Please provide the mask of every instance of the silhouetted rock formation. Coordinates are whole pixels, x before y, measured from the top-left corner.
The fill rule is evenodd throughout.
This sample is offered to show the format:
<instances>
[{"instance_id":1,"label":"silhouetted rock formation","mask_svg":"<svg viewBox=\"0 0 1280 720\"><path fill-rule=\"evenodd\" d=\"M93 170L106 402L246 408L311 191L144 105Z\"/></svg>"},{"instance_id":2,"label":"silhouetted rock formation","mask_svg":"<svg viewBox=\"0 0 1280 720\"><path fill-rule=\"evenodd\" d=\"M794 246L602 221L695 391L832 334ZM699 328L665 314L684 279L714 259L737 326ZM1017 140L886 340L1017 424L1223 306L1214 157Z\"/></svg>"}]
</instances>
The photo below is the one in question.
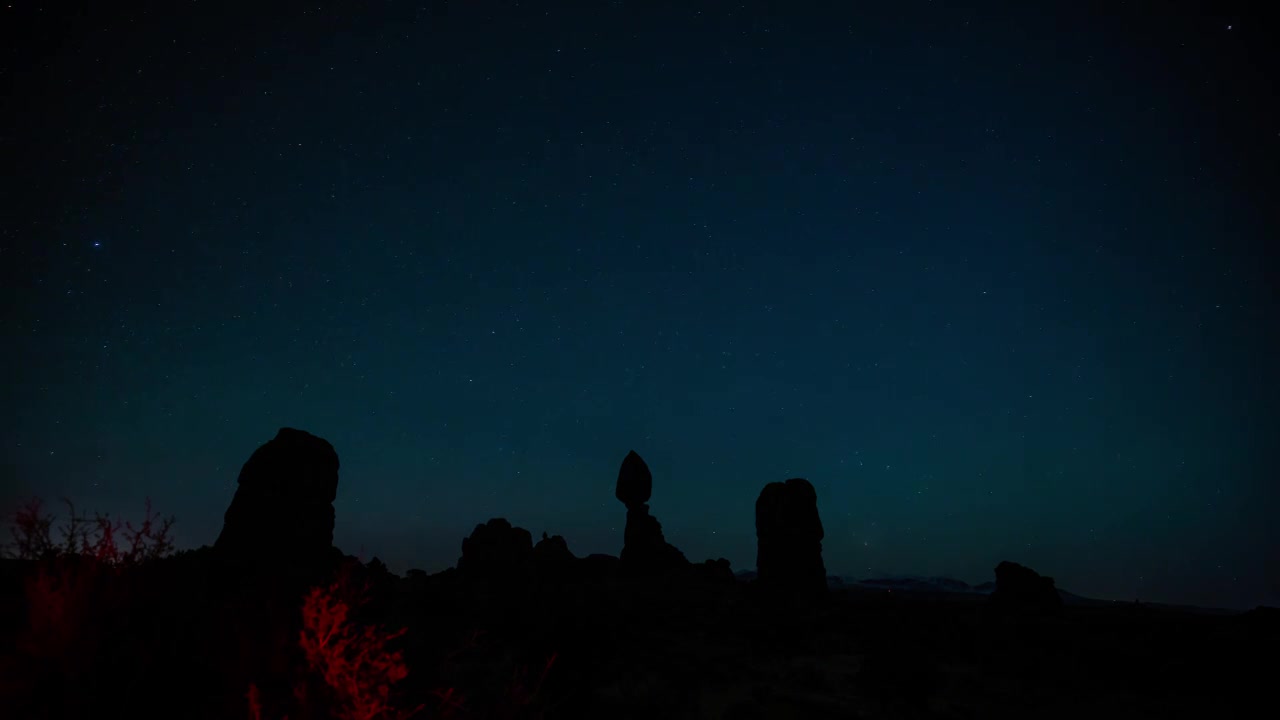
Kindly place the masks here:
<instances>
[{"instance_id":1,"label":"silhouetted rock formation","mask_svg":"<svg viewBox=\"0 0 1280 720\"><path fill-rule=\"evenodd\" d=\"M709 559L703 562L699 567L704 578L716 582L731 584L735 583L736 579L731 567L730 561L725 558L719 558L714 560Z\"/></svg>"},{"instance_id":2,"label":"silhouetted rock formation","mask_svg":"<svg viewBox=\"0 0 1280 720\"><path fill-rule=\"evenodd\" d=\"M619 472L615 492L616 498L629 508L647 503L651 497L652 489L652 475L647 465L633 449L624 459Z\"/></svg>"},{"instance_id":3,"label":"silhouetted rock formation","mask_svg":"<svg viewBox=\"0 0 1280 720\"><path fill-rule=\"evenodd\" d=\"M950 578L823 578L822 529L814 487L800 478L765 486L756 503L759 572L734 573L725 558L687 564L647 511L652 479L634 452L624 461L616 495L629 503L626 561L606 554L575 558L564 538L543 533L535 547L529 532L497 517L476 527L462 543L458 567L431 575L416 569L399 578L376 557L364 563L332 546L331 498L336 491L337 456L324 440L286 429L247 462L219 545L116 567L76 552L42 560L0 560L0 695L8 717L54 720L126 713L135 718L218 720L249 717L329 720L351 709L387 702L389 715L454 715L458 695L466 698L463 715L472 718L804 718L1112 716L1117 708L1137 717L1244 715L1270 701L1272 666L1257 662L1280 641L1280 609L1262 607L1244 614L1082 598L1055 589L1053 581L1013 562L1000 563L992 582L974 588ZM301 585L296 558L305 552L326 561L328 572ZM271 564L230 562L233 553ZM990 585L990 604L974 595Z\"/></svg>"},{"instance_id":4,"label":"silhouetted rock formation","mask_svg":"<svg viewBox=\"0 0 1280 720\"><path fill-rule=\"evenodd\" d=\"M563 575L574 563L577 559L570 551L566 541L561 535L549 536L544 531L541 539L533 548L533 561L535 568L540 575L554 577Z\"/></svg>"},{"instance_id":5,"label":"silhouetted rock formation","mask_svg":"<svg viewBox=\"0 0 1280 720\"><path fill-rule=\"evenodd\" d=\"M291 428L281 428L275 438L258 448L244 465L240 473L236 492L224 516L224 525L214 547L222 557L238 561L253 560L293 566L328 562L333 556L334 501L338 483L339 457L330 443L309 433Z\"/></svg>"},{"instance_id":6,"label":"silhouetted rock formation","mask_svg":"<svg viewBox=\"0 0 1280 720\"><path fill-rule=\"evenodd\" d=\"M401 578L391 571L378 557L374 556L363 568L363 578L368 584L372 596L379 602L392 595Z\"/></svg>"},{"instance_id":7,"label":"silhouetted rock formation","mask_svg":"<svg viewBox=\"0 0 1280 720\"><path fill-rule=\"evenodd\" d=\"M761 587L771 591L788 593L819 594L827 590L826 573L822 558L822 543L824 532L818 511L816 490L806 479L794 478L786 481L769 483L763 488L756 502L756 528L758 544L757 564L758 578Z\"/></svg>"},{"instance_id":8,"label":"silhouetted rock formation","mask_svg":"<svg viewBox=\"0 0 1280 720\"><path fill-rule=\"evenodd\" d=\"M624 459L620 469L614 495L627 506L627 519L624 534L624 545L620 557L623 566L631 570L646 572L661 572L686 568L690 565L682 552L665 541L660 524L650 513L647 503L652 491L652 475L643 460L635 451L631 451Z\"/></svg>"},{"instance_id":9,"label":"silhouetted rock formation","mask_svg":"<svg viewBox=\"0 0 1280 720\"><path fill-rule=\"evenodd\" d=\"M584 574L588 577L601 579L612 578L618 574L621 563L619 557L600 553L593 553L582 559L581 563Z\"/></svg>"},{"instance_id":10,"label":"silhouetted rock formation","mask_svg":"<svg viewBox=\"0 0 1280 720\"><path fill-rule=\"evenodd\" d=\"M689 563L683 553L665 540L659 521L649 513L647 504L628 509L624 536L624 545L620 557L624 564L639 568L657 569L674 567Z\"/></svg>"},{"instance_id":11,"label":"silhouetted rock formation","mask_svg":"<svg viewBox=\"0 0 1280 720\"><path fill-rule=\"evenodd\" d=\"M380 558L374 556L367 564L366 566L371 576L384 579L394 579L394 575Z\"/></svg>"},{"instance_id":12,"label":"silhouetted rock formation","mask_svg":"<svg viewBox=\"0 0 1280 720\"><path fill-rule=\"evenodd\" d=\"M463 540L461 557L457 565L458 570L472 576L505 577L529 571L533 553L532 535L528 530L513 526L504 518L494 518L483 524L477 525L471 535Z\"/></svg>"},{"instance_id":13,"label":"silhouetted rock formation","mask_svg":"<svg viewBox=\"0 0 1280 720\"><path fill-rule=\"evenodd\" d=\"M991 605L999 611L1022 614L1057 614L1063 611L1063 601L1055 587L1053 578L1040 575L1032 569L1010 561L1003 561L995 568L996 588L990 598Z\"/></svg>"}]
</instances>

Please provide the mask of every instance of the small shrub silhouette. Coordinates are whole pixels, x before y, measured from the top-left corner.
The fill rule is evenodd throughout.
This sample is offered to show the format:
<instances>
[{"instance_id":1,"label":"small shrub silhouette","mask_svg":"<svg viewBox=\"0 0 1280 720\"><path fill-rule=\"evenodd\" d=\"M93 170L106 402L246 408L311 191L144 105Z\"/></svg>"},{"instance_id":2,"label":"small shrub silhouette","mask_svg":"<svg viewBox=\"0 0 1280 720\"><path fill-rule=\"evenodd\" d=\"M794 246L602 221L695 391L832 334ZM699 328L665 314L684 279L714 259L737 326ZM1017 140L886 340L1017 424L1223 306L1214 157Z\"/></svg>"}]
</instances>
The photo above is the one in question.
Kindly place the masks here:
<instances>
[{"instance_id":1,"label":"small shrub silhouette","mask_svg":"<svg viewBox=\"0 0 1280 720\"><path fill-rule=\"evenodd\" d=\"M41 511L42 501L37 497L27 501L16 509L12 515L10 532L15 540L5 554L13 559L32 560L56 554L60 549L51 539L52 518L44 516ZM67 536L67 553L75 549L75 541L73 536Z\"/></svg>"},{"instance_id":2,"label":"small shrub silhouette","mask_svg":"<svg viewBox=\"0 0 1280 720\"><path fill-rule=\"evenodd\" d=\"M82 668L94 659L93 615L112 612L124 600L122 583L113 581L126 570L172 553L173 546L170 534L174 518L161 518L153 512L148 498L141 525L111 520L110 516L98 513L91 519L77 513L71 500L62 498L68 507L67 523L60 528L62 542L52 540L53 517L44 515L41 498L33 498L13 512L10 531L14 539L8 551L10 557L37 563L23 584L27 605L27 626L17 640L19 649L30 657L61 662L64 670ZM123 537L126 544L122 547L116 538Z\"/></svg>"},{"instance_id":3,"label":"small shrub silhouette","mask_svg":"<svg viewBox=\"0 0 1280 720\"><path fill-rule=\"evenodd\" d=\"M64 556L81 555L113 567L132 566L167 556L174 551L171 533L174 517L163 518L153 512L150 499L145 499L143 520L137 528L130 522L111 521L109 514L96 513L92 519L76 513L72 500L61 498L68 507L67 524L59 528L63 537L61 543L55 543L52 538L53 517L44 515L42 511L43 501L37 497L22 504L12 514L10 532L14 539L6 553L12 558L23 560L49 560ZM127 544L124 548L116 542L117 533L123 535Z\"/></svg>"}]
</instances>

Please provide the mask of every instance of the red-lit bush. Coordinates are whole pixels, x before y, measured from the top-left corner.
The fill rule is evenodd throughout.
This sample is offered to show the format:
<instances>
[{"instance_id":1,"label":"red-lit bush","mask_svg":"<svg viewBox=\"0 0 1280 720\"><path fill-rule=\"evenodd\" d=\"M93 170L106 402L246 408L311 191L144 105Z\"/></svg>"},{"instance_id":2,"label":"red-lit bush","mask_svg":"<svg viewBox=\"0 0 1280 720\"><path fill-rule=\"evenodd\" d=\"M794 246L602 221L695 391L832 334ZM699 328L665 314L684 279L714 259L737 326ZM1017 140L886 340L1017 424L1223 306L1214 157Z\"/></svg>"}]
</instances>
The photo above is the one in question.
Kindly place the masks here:
<instances>
[{"instance_id":1,"label":"red-lit bush","mask_svg":"<svg viewBox=\"0 0 1280 720\"><path fill-rule=\"evenodd\" d=\"M34 498L18 508L12 515L10 532L14 539L7 553L12 557L37 563L25 580L24 588L28 610L27 625L18 639L19 649L31 657L60 660L66 670L83 666L93 658L88 648L94 633L88 622L91 614L109 612L118 599L119 583L106 582L123 570L170 553L173 547L170 535L173 518L161 519L152 512L150 501L146 501L143 521L136 529L131 522L112 521L107 515L97 514L92 520L77 514L71 501L63 498L68 507L67 523L59 528L63 539L56 543L52 537L54 517L43 515L41 499ZM120 535L126 540L123 548L116 540Z\"/></svg>"},{"instance_id":2,"label":"red-lit bush","mask_svg":"<svg viewBox=\"0 0 1280 720\"><path fill-rule=\"evenodd\" d=\"M409 674L400 651L388 650L388 644L405 634L406 630L386 631L376 627L359 625L351 621L350 613L364 602L364 588L355 586L346 572L327 588L313 587L303 599L303 626L299 641L310 669L321 676L332 695L332 715L343 720L376 720L408 718L423 709L421 705L409 711L395 709L391 699L391 687Z\"/></svg>"}]
</instances>

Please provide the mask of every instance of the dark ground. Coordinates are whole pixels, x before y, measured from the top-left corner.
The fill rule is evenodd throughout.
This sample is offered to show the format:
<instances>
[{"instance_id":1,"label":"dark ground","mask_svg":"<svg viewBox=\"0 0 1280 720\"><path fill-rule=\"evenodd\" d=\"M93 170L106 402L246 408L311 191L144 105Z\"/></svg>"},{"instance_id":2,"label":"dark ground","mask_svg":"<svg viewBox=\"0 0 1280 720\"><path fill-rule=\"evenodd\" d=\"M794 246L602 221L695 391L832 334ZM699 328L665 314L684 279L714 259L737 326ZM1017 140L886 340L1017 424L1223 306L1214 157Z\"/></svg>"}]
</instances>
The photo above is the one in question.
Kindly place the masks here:
<instances>
[{"instance_id":1,"label":"dark ground","mask_svg":"<svg viewBox=\"0 0 1280 720\"><path fill-rule=\"evenodd\" d=\"M998 612L986 595L841 589L815 600L790 602L761 596L754 584L703 571L644 577L623 575L616 559L593 555L555 573L508 578L471 578L456 570L397 578L374 562L342 561L370 582L370 599L355 621L410 630L398 641L411 673L395 686L399 707L426 706L416 717L678 718L746 718L1232 717L1265 707L1276 675L1277 612L1265 608L1241 614L1194 613L1127 604L1066 608L1060 615ZM243 690L252 681L263 689L264 718L327 716L322 712L304 713L286 697L303 661L291 653L300 603L279 568L260 577L221 566L214 551L202 547L96 582L78 611L67 614L71 638L34 644L23 580L37 565L13 560L3 564L3 706L13 718L91 717L250 718ZM450 687L462 695L461 706L451 711L439 692Z\"/></svg>"}]
</instances>

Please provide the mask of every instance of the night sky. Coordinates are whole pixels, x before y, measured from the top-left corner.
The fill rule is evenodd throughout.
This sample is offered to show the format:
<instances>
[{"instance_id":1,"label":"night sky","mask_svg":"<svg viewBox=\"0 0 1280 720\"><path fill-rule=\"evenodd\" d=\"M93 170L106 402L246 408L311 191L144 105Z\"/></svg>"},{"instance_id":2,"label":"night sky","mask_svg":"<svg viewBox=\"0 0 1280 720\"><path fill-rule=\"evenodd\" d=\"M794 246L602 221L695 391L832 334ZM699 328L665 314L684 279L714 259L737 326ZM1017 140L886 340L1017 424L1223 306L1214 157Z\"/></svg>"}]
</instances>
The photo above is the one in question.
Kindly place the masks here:
<instances>
[{"instance_id":1,"label":"night sky","mask_svg":"<svg viewBox=\"0 0 1280 720\"><path fill-rule=\"evenodd\" d=\"M31 494L137 518L145 497L175 516L180 547L214 542L244 460L285 425L329 439L342 459L334 541L346 552L434 572L456 563L462 538L490 516L566 537L574 554L619 553L626 510L612 495L620 461L634 448L654 471L653 513L690 560L727 556L737 571L755 566L754 500L765 483L800 476L817 487L829 573L944 575L979 584L1003 558L1030 565L1079 595L1243 608L1280 603L1276 251L1280 132L1274 57L1263 51L1278 29L1228 4L935 3L401 1L37 3L16 0L1 9L3 392L0 510Z\"/></svg>"}]
</instances>

